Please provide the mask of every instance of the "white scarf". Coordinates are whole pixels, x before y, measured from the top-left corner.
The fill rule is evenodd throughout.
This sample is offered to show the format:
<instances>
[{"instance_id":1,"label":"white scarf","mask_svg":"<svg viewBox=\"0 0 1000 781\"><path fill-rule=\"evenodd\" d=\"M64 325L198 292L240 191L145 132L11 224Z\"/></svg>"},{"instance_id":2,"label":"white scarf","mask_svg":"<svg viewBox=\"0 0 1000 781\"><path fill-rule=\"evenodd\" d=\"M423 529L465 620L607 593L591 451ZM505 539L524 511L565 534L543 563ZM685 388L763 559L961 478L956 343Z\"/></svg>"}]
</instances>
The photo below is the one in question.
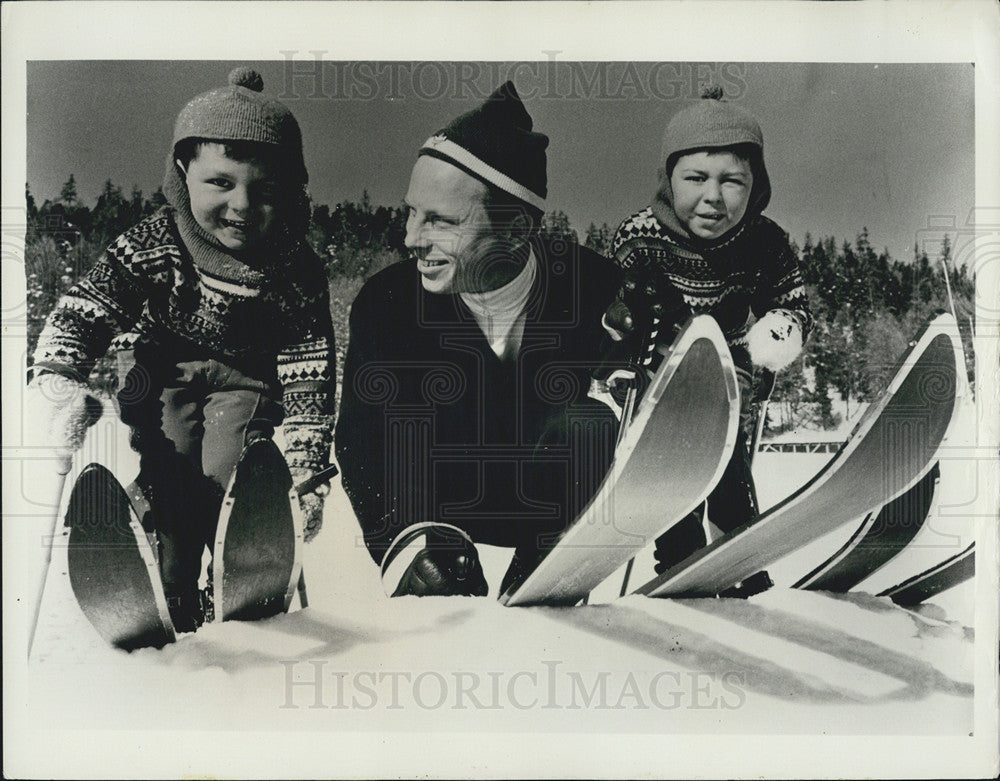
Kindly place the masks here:
<instances>
[{"instance_id":1,"label":"white scarf","mask_svg":"<svg viewBox=\"0 0 1000 781\"><path fill-rule=\"evenodd\" d=\"M529 250L529 256L522 271L511 281L499 289L480 293L461 293L461 298L471 311L495 354L503 360L517 355L522 340L527 311L526 306L537 272L537 262L533 252Z\"/></svg>"}]
</instances>

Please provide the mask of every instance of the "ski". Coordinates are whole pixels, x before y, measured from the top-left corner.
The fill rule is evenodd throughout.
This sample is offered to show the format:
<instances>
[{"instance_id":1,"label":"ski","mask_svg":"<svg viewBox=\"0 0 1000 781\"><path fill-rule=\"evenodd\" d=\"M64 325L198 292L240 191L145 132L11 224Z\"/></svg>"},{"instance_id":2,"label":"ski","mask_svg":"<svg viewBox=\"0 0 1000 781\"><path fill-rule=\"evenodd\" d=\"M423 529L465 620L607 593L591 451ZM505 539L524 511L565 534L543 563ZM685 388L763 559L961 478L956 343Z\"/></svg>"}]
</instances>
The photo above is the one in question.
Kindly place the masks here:
<instances>
[{"instance_id":1,"label":"ski","mask_svg":"<svg viewBox=\"0 0 1000 781\"><path fill-rule=\"evenodd\" d=\"M765 424L768 403L775 384L775 374L767 369L761 371L754 383L754 394L751 401L751 414L746 423L746 445L751 465L757 452ZM630 578L634 564L634 557L627 564L619 591L619 597L623 597L627 594ZM766 583L760 590L765 590L773 585L765 572L760 574ZM755 489L752 494L754 513L758 512L758 502Z\"/></svg>"},{"instance_id":2,"label":"ski","mask_svg":"<svg viewBox=\"0 0 1000 781\"><path fill-rule=\"evenodd\" d=\"M233 472L221 508L213 555L213 596L215 621L262 619L287 611L300 578L303 531L298 514L293 512L291 475L283 456L275 443L268 439L258 439L246 446Z\"/></svg>"},{"instance_id":3,"label":"ski","mask_svg":"<svg viewBox=\"0 0 1000 781\"><path fill-rule=\"evenodd\" d=\"M539 604L574 605L642 548L703 501L721 475L735 445L739 411L738 390L730 352L717 323L709 316L698 316L688 322L648 386L619 445L611 467L598 490L570 528L521 585L516 584L499 598L507 606Z\"/></svg>"},{"instance_id":4,"label":"ski","mask_svg":"<svg viewBox=\"0 0 1000 781\"><path fill-rule=\"evenodd\" d=\"M68 565L70 584L84 615L104 639L112 645L128 651L149 646L160 648L176 639L153 550L137 519L128 495L110 471L95 462L82 470L70 494L64 525L69 528Z\"/></svg>"},{"instance_id":5,"label":"ski","mask_svg":"<svg viewBox=\"0 0 1000 781\"><path fill-rule=\"evenodd\" d=\"M967 548L942 562L907 580L881 592L876 596L888 596L898 605L906 607L916 605L933 596L973 577L975 573L975 558L974 543L971 543Z\"/></svg>"},{"instance_id":6,"label":"ski","mask_svg":"<svg viewBox=\"0 0 1000 781\"><path fill-rule=\"evenodd\" d=\"M636 593L652 596L715 596L747 579L773 562L838 527L863 516L908 490L925 474L951 424L957 405L961 347L956 323L952 315L942 314L929 324L897 366L895 376L879 400L871 404L840 451L813 479L785 500L747 524L723 536L638 589Z\"/></svg>"},{"instance_id":7,"label":"ski","mask_svg":"<svg viewBox=\"0 0 1000 781\"><path fill-rule=\"evenodd\" d=\"M938 483L940 470L936 462L913 487L881 508L878 512L869 513L843 546L827 560L793 584L793 588L846 592L878 570L905 548L921 529L928 515Z\"/></svg>"}]
</instances>

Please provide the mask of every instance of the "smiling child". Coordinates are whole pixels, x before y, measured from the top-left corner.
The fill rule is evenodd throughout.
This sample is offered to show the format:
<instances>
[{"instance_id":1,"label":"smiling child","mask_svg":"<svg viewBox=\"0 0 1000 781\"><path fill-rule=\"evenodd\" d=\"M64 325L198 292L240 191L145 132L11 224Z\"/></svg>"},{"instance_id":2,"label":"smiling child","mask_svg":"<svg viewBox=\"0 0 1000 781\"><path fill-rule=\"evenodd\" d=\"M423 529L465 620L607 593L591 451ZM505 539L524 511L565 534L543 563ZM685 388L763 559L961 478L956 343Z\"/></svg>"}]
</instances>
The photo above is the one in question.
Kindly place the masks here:
<instances>
[{"instance_id":1,"label":"smiling child","mask_svg":"<svg viewBox=\"0 0 1000 781\"><path fill-rule=\"evenodd\" d=\"M117 238L51 312L34 353L29 392L45 402L51 417L62 421L66 453L80 446L86 422L87 375L118 333L120 418L131 427L131 443L140 455L139 483L153 510L143 524L156 532L162 582L176 630L193 631L204 617L198 585L204 548L212 548L223 492L245 444L256 437L270 437L282 422L287 445L285 456L297 484L329 465L334 405L334 340L324 265L304 240L309 214L300 128L286 105L262 95L263 81L257 72L239 67L230 74L229 85L197 96L184 107L177 118L163 185L168 204ZM308 540L320 529L324 488L300 497Z\"/></svg>"},{"instance_id":2,"label":"smiling child","mask_svg":"<svg viewBox=\"0 0 1000 781\"><path fill-rule=\"evenodd\" d=\"M614 338L639 341L645 338L639 323L648 323L652 312L662 318L658 339L670 343L671 333L693 314L709 314L717 320L731 348L741 394L741 422L736 448L723 476L707 502L709 521L724 532L748 522L758 511L747 445L755 367L778 372L798 356L812 320L796 256L783 229L761 214L770 199L771 187L763 156L763 135L758 121L750 113L721 99L723 94L716 87L695 104L675 114L666 128L659 163L660 185L652 204L623 221L611 242L614 260L626 271L626 285L604 317L604 325ZM706 543L707 536L701 508L656 540L657 572L661 572ZM638 297L631 292L638 288L645 292Z\"/></svg>"}]
</instances>

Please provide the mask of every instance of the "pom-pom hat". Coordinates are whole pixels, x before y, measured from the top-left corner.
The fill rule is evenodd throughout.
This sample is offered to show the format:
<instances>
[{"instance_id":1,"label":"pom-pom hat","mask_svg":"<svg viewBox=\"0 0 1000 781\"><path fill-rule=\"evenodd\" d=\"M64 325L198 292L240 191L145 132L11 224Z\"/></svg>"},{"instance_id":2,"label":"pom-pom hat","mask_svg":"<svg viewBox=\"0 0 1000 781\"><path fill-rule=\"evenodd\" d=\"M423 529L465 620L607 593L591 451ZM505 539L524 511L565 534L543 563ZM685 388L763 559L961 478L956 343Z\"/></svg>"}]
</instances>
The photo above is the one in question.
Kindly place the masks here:
<instances>
[{"instance_id":1,"label":"pom-pom hat","mask_svg":"<svg viewBox=\"0 0 1000 781\"><path fill-rule=\"evenodd\" d=\"M199 268L221 279L249 286L262 285L261 265L280 255L273 250L280 246L285 248L305 235L310 215L309 201L305 189L307 175L302 152L301 131L292 113L282 102L262 95L263 80L258 72L241 66L230 72L227 86L211 90L194 98L185 105L175 121L173 142L165 161L163 192L174 211L177 226L183 241ZM280 200L281 230L274 230L254 251L235 253L223 246L197 222L192 213L185 173L176 160L177 144L191 137L220 142L251 142L272 146L278 151L285 183L290 185Z\"/></svg>"},{"instance_id":2,"label":"pom-pom hat","mask_svg":"<svg viewBox=\"0 0 1000 781\"><path fill-rule=\"evenodd\" d=\"M758 155L756 160L751 160L754 177L754 183L748 212L758 214L763 211L770 199L771 189L769 178L763 160L763 134L758 120L749 112L724 100L722 90L717 87L705 91L697 103L678 112L668 123L663 139L660 160L664 168L660 171L668 179L676 161L683 153L701 149L711 149L747 145L755 147Z\"/></svg>"},{"instance_id":3,"label":"pom-pom hat","mask_svg":"<svg viewBox=\"0 0 1000 781\"><path fill-rule=\"evenodd\" d=\"M287 152L291 170L285 172L302 184L308 180L303 158L301 130L290 109L278 100L262 95L263 79L259 73L247 67L237 67L230 72L227 86L214 89L197 96L187 103L178 115L174 128L173 145L185 139L194 137L223 141L243 141L270 144L280 147Z\"/></svg>"},{"instance_id":4,"label":"pom-pom hat","mask_svg":"<svg viewBox=\"0 0 1000 781\"><path fill-rule=\"evenodd\" d=\"M426 141L418 154L433 156L448 162L481 181L498 188L540 211L544 211L547 188L546 159L547 136L532 131L532 121L512 82L508 81L500 87L479 107L458 117Z\"/></svg>"},{"instance_id":5,"label":"pom-pom hat","mask_svg":"<svg viewBox=\"0 0 1000 781\"><path fill-rule=\"evenodd\" d=\"M724 101L721 89L707 90L698 102L674 115L668 124L663 139L661 159L669 167L669 159L687 150L732 146L740 144L751 144L763 149L763 135L757 119L746 110Z\"/></svg>"}]
</instances>

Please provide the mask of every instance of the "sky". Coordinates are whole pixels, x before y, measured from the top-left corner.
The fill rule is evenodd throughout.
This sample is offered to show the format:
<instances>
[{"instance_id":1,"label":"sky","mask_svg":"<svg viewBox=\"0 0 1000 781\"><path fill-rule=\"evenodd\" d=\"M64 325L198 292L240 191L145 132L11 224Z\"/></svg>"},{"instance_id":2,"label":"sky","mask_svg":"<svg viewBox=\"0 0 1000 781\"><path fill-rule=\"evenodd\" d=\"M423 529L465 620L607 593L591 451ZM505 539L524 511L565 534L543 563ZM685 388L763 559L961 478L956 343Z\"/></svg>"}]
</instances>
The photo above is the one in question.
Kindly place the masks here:
<instances>
[{"instance_id":1,"label":"sky","mask_svg":"<svg viewBox=\"0 0 1000 781\"><path fill-rule=\"evenodd\" d=\"M319 67L301 56L294 61L31 61L27 71L27 183L37 203L56 197L71 173L83 202L91 207L107 178L127 192L135 185L148 195L159 185L176 115L190 97L223 84L231 67L248 63L262 72L266 92L289 105L302 126L311 193L317 204L359 199L366 189L374 204L400 205L418 147L433 132L477 105L505 79L512 78L538 130L549 136L547 209L564 211L578 230L605 222L612 226L649 203L654 190L662 133L671 116L697 98L708 83L722 86L728 99L754 113L760 120L773 195L766 213L801 244L806 233L850 241L867 226L872 244L900 259L910 258L914 244L943 227L965 225L974 197L973 68L971 64L660 62L569 63L556 60L529 62L325 62Z\"/></svg>"}]
</instances>

